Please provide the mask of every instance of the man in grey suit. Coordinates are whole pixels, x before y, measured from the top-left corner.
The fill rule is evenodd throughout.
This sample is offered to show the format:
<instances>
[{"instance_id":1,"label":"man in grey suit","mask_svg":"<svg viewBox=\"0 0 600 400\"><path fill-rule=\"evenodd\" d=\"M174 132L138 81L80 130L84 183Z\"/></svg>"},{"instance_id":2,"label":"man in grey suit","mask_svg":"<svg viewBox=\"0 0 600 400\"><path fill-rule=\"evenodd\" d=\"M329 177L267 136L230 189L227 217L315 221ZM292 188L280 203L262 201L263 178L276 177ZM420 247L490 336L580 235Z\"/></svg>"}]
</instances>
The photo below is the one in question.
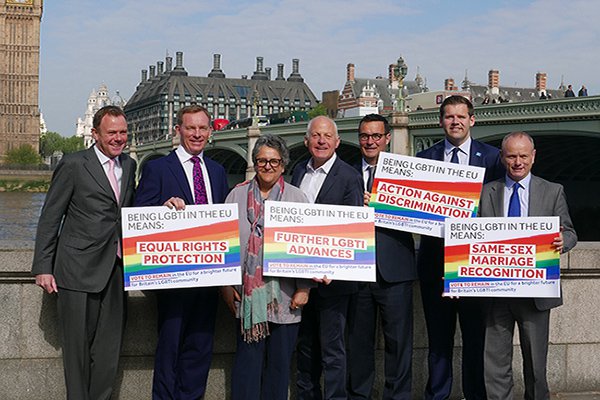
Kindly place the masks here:
<instances>
[{"instance_id":1,"label":"man in grey suit","mask_svg":"<svg viewBox=\"0 0 600 400\"><path fill-rule=\"evenodd\" d=\"M123 289L121 250L121 207L132 205L134 193L136 162L121 152L127 143L127 124L123 110L114 106L101 107L94 117L92 132L96 144L86 150L64 156L55 170L39 221L32 270L37 284L50 294L57 293L58 323L61 336L66 386L68 399L79 400L110 399L116 374L125 321L126 298Z\"/></svg>"},{"instance_id":2,"label":"man in grey suit","mask_svg":"<svg viewBox=\"0 0 600 400\"><path fill-rule=\"evenodd\" d=\"M491 299L486 319L486 333L484 357L484 374L488 400L501 399L513 399L512 354L512 343L515 321L518 326L523 360L523 367L525 386L525 399L549 399L549 391L546 376L550 309L562 305L562 298L497 298ZM577 238L569 214L565 194L561 185L549 182L530 173L536 154L532 137L525 132L514 132L507 135L502 141L501 159L506 169L506 177L489 183L483 187L480 205L480 217L528 216L560 216L561 231L552 244L557 252L564 253L576 246Z\"/></svg>"}]
</instances>

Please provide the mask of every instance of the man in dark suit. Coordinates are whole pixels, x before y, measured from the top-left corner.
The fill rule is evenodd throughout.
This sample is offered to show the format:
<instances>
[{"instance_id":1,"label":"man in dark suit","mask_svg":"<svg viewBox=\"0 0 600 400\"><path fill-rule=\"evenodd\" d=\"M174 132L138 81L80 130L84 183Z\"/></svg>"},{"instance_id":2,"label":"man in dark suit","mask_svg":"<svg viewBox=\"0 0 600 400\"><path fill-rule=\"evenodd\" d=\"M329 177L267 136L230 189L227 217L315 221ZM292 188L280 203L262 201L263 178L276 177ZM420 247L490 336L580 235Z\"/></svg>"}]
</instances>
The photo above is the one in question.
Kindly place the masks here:
<instances>
[{"instance_id":1,"label":"man in dark suit","mask_svg":"<svg viewBox=\"0 0 600 400\"><path fill-rule=\"evenodd\" d=\"M424 395L425 399L447 399L450 395L452 387L452 361L457 314L460 322L463 343L462 374L462 382L463 394L467 400L486 398L483 371L484 320L481 300L473 298L452 299L442 297L444 268L444 250L443 239L422 235L417 260L421 293L427 329L429 350L428 357L428 369L429 375ZM485 182L495 179L503 175L504 171L499 158L499 150L491 146L472 139L470 135L470 128L474 125L475 121L472 103L464 97L455 95L445 99L440 108L440 125L445 133L445 139L425 150L418 153L417 157L460 164L486 167Z\"/></svg>"},{"instance_id":2,"label":"man in dark suit","mask_svg":"<svg viewBox=\"0 0 600 400\"><path fill-rule=\"evenodd\" d=\"M153 383L153 399L158 400L177 399L199 399L204 395L212 354L217 301L217 287L170 289L156 291L158 311L158 341L156 350ZM204 148L212 132L209 112L199 105L190 105L179 110L175 129L180 138L180 146L165 157L148 162L144 169L135 200L135 206L157 206L162 205L180 210L187 204L204 204L223 203L228 191L226 173L222 166L203 155Z\"/></svg>"},{"instance_id":3,"label":"man in dark suit","mask_svg":"<svg viewBox=\"0 0 600 400\"><path fill-rule=\"evenodd\" d=\"M351 295L357 291L357 282L334 281L327 285L320 283L318 287L311 290L309 301L303 310L298 340L297 355L298 374L297 379L298 399L343 399L347 398L346 383L346 353L344 336ZM361 174L336 156L335 151L340 144L336 123L323 115L309 121L304 141L312 158L301 163L294 169L291 183L301 189L312 203L363 206L363 186ZM324 397L321 392L320 383L321 371L324 375Z\"/></svg>"},{"instance_id":4,"label":"man in dark suit","mask_svg":"<svg viewBox=\"0 0 600 400\"><path fill-rule=\"evenodd\" d=\"M43 207L38 226L32 271L38 285L48 293L57 293L58 323L61 336L66 386L68 399L79 400L109 399L116 375L125 321L126 298L124 294L121 252L121 207L132 205L134 193L136 164L130 157L121 153L127 142L127 123L123 112L119 107L109 106L101 108L94 116L92 132L96 144L88 149L65 156L57 166Z\"/></svg>"},{"instance_id":5,"label":"man in dark suit","mask_svg":"<svg viewBox=\"0 0 600 400\"><path fill-rule=\"evenodd\" d=\"M491 298L486 318L485 357L485 383L489 400L513 399L512 355L514 326L516 321L518 327L523 358L523 369L525 385L524 399L549 399L549 391L546 376L549 330L550 309L562 305L562 297L554 298ZM564 253L576 246L577 238L569 213L565 195L561 185L549 182L529 173L536 157L533 139L525 132L512 132L503 139L501 157L506 169L506 176L484 186L480 203L479 214L484 217L541 216L560 216L561 233L554 240L553 245L557 252Z\"/></svg>"},{"instance_id":6,"label":"man in dark suit","mask_svg":"<svg viewBox=\"0 0 600 400\"><path fill-rule=\"evenodd\" d=\"M382 399L411 399L413 328L413 282L417 277L413 237L410 233L384 228L376 227L376 249L377 281L373 283L359 283L359 291L354 297L355 307L349 319L348 379L349 399L370 399L375 376L375 364L374 353L377 315L378 310L381 318L385 343L384 375L385 381ZM365 184L365 206L369 202L375 170L380 152L386 150L391 138L389 124L386 118L377 114L371 114L364 117L359 124L358 133L363 162L356 167L362 173Z\"/></svg>"}]
</instances>

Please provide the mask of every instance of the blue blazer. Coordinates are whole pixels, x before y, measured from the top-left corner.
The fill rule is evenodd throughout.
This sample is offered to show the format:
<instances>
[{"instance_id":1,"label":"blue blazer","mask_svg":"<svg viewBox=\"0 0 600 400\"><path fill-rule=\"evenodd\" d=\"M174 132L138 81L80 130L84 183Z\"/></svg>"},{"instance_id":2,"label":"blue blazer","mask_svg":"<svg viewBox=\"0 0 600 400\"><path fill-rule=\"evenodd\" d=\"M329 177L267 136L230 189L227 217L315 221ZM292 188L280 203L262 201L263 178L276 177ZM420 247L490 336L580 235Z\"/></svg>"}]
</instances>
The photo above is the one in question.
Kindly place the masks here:
<instances>
[{"instance_id":1,"label":"blue blazer","mask_svg":"<svg viewBox=\"0 0 600 400\"><path fill-rule=\"evenodd\" d=\"M345 162L341 160L338 155L317 196L315 203L320 204L346 205L353 206L363 206L363 182L362 175ZM318 291L323 296L329 296L355 293L358 289L358 282L338 281L334 281L329 285L325 285L319 284ZM294 169L292 176L291 184L299 188L306 171L308 160L306 160L297 165Z\"/></svg>"},{"instance_id":2,"label":"blue blazer","mask_svg":"<svg viewBox=\"0 0 600 400\"><path fill-rule=\"evenodd\" d=\"M376 260L378 276L378 280L382 279L384 282L393 283L416 280L417 276L414 247L414 242L413 235L407 232L379 227L375 227ZM362 174L362 164L357 164L353 167Z\"/></svg>"},{"instance_id":3,"label":"blue blazer","mask_svg":"<svg viewBox=\"0 0 600 400\"><path fill-rule=\"evenodd\" d=\"M444 265L444 254L443 239L429 236L422 235L417 260L417 265L420 281L427 281L439 280L443 277ZM483 167L486 169L484 180L485 183L498 179L504 176L505 170L500 160L500 151L494 147L476 140L472 140L471 144L469 160L469 165ZM417 157L440 161L444 161L444 140L441 140L429 148L418 153Z\"/></svg>"},{"instance_id":4,"label":"blue blazer","mask_svg":"<svg viewBox=\"0 0 600 400\"><path fill-rule=\"evenodd\" d=\"M157 206L162 205L170 198L174 196L184 199L186 204L194 204L193 196L182 165L174 150L169 154L161 158L150 161L145 165L139 185L135 197L134 206ZM204 155L204 160L208 173L209 177L213 203L223 203L229 191L225 169L219 164Z\"/></svg>"}]
</instances>

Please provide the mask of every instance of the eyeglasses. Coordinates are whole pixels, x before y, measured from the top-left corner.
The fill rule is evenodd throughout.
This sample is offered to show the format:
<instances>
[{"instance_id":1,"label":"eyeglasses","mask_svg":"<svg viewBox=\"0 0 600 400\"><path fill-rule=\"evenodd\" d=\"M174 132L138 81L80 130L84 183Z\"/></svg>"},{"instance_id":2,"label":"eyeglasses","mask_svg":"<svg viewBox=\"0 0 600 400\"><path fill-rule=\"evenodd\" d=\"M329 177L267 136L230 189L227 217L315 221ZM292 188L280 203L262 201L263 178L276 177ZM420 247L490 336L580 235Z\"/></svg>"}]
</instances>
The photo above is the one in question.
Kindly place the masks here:
<instances>
[{"instance_id":1,"label":"eyeglasses","mask_svg":"<svg viewBox=\"0 0 600 400\"><path fill-rule=\"evenodd\" d=\"M376 142L382 139L385 135L386 134L377 133L371 134L363 133L359 133L358 137L361 142L366 142L370 139L369 138Z\"/></svg>"},{"instance_id":2,"label":"eyeglasses","mask_svg":"<svg viewBox=\"0 0 600 400\"><path fill-rule=\"evenodd\" d=\"M268 163L272 168L276 168L280 166L284 160L280 159L270 159L258 158L260 159L256 159L255 164L259 167L265 167Z\"/></svg>"}]
</instances>

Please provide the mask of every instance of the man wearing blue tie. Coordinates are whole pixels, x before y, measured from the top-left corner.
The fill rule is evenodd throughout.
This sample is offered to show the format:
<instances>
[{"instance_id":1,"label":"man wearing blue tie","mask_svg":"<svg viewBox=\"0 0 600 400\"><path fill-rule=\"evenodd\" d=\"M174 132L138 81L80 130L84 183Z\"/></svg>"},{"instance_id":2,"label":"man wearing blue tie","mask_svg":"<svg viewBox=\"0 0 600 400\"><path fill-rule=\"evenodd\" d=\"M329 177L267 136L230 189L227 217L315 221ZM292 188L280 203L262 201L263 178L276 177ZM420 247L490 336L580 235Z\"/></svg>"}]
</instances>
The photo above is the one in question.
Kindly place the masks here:
<instances>
[{"instance_id":1,"label":"man wearing blue tie","mask_svg":"<svg viewBox=\"0 0 600 400\"><path fill-rule=\"evenodd\" d=\"M462 386L464 397L468 400L486 400L483 370L484 318L481 299L467 298L455 299L443 297L444 253L443 239L429 236L422 236L418 254L417 263L423 305L428 335L428 370L429 374L424 396L425 399L440 400L449 398L453 385L452 363L457 316L459 321L463 341L462 374ZM473 105L466 97L455 95L445 99L440 108L440 125L445 133L445 139L418 153L417 157L468 165L478 166L486 169L484 182L496 179L504 175L504 169L500 162L498 149L471 138L470 130L475 124Z\"/></svg>"},{"instance_id":2,"label":"man wearing blue tie","mask_svg":"<svg viewBox=\"0 0 600 400\"><path fill-rule=\"evenodd\" d=\"M522 353L525 390L524 398L538 400L549 399L549 391L546 376L549 330L550 309L562 305L562 298L492 298L486 314L486 328L484 362L485 380L488 399L493 400L513 399L512 354L515 321L518 326ZM533 138L525 132L512 132L504 138L502 144L501 158L506 170L506 176L500 179L485 185L482 192L479 211L482 217L560 216L561 231L552 244L558 253L565 253L575 246L577 239L569 214L565 194L561 185L549 182L530 173L536 154Z\"/></svg>"}]
</instances>

